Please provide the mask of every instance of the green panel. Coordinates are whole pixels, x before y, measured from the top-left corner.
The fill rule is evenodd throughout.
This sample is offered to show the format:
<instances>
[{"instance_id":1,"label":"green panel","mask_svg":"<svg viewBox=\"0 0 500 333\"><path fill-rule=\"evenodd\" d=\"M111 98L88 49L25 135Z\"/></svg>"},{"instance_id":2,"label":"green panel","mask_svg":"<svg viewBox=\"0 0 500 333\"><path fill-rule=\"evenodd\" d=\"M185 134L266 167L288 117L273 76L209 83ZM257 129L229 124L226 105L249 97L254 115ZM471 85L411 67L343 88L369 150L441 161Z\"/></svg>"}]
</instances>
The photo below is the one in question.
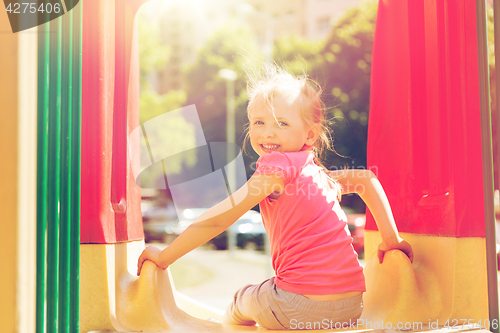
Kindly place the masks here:
<instances>
[{"instance_id":1,"label":"green panel","mask_svg":"<svg viewBox=\"0 0 500 333\"><path fill-rule=\"evenodd\" d=\"M74 9L70 13L72 20L71 27L73 28L72 33L73 42L71 46L73 62L72 75L73 88L72 93L72 133L73 137L72 144L72 172L71 195L72 200L71 213L71 217L72 225L70 239L71 237L70 251L71 257L70 270L72 273L70 279L70 290L71 294L70 301L70 332L79 332L79 280L80 258L80 158L80 145L81 131L80 127L81 121L81 63L82 65L81 48L82 38L81 31L82 19L81 2L75 8L72 3L78 0L71 0L71 5Z\"/></svg>"},{"instance_id":2,"label":"green panel","mask_svg":"<svg viewBox=\"0 0 500 333\"><path fill-rule=\"evenodd\" d=\"M48 78L48 64L49 54L48 23L38 27L38 75L37 128L37 271L36 314L36 329L37 333L43 333L45 326L46 267L47 207L47 156L48 134L48 89L49 85Z\"/></svg>"},{"instance_id":3,"label":"green panel","mask_svg":"<svg viewBox=\"0 0 500 333\"><path fill-rule=\"evenodd\" d=\"M62 35L63 44L62 59L62 84L61 145L61 214L59 255L60 263L59 269L60 275L59 302L59 332L78 332L79 312L79 281L78 277L79 265L79 212L80 188L79 184L80 162L79 156L80 146L80 79L80 31L79 6L62 17L63 26Z\"/></svg>"},{"instance_id":4,"label":"green panel","mask_svg":"<svg viewBox=\"0 0 500 333\"><path fill-rule=\"evenodd\" d=\"M80 218L80 151L81 93L81 5L61 17L38 27L38 98L37 189L37 332L79 332L79 282Z\"/></svg>"},{"instance_id":5,"label":"green panel","mask_svg":"<svg viewBox=\"0 0 500 333\"><path fill-rule=\"evenodd\" d=\"M48 150L48 197L47 208L48 212L47 263L47 333L58 332L58 312L59 282L59 239L60 217L60 183L61 179L60 172L61 146L60 148L61 136L61 63L62 59L61 54L61 35L62 26L60 18L50 22L50 45L49 74L49 127Z\"/></svg>"},{"instance_id":6,"label":"green panel","mask_svg":"<svg viewBox=\"0 0 500 333\"><path fill-rule=\"evenodd\" d=\"M71 166L72 144L72 101L73 97L72 92L73 87L72 82L73 75L72 68L73 64L72 51L72 28L71 26L72 16L71 12L62 17L62 22L63 26L62 33L63 48L62 53L62 76L61 107L62 111L61 116L61 177L60 182L61 198L61 206L59 262L59 332L69 332L70 314L70 283L71 277L70 271L71 259L70 254L71 232L71 184L72 170Z\"/></svg>"}]
</instances>

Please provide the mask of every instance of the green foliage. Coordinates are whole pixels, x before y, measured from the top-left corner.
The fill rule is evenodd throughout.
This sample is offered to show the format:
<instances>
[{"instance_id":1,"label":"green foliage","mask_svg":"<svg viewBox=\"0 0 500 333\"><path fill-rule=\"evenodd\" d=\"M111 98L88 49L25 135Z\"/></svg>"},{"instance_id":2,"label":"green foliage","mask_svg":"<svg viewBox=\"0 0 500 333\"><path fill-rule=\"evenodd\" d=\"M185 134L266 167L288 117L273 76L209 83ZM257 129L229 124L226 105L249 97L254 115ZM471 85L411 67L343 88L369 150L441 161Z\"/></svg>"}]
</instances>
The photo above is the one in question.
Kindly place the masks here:
<instances>
[{"instance_id":1,"label":"green foliage","mask_svg":"<svg viewBox=\"0 0 500 333\"><path fill-rule=\"evenodd\" d=\"M229 22L226 26L215 32L207 42L199 51L196 63L187 68L184 74L188 99L187 104L195 104L202 124L206 140L210 142L221 142L226 141L226 81L218 76L219 71L225 68L230 69L237 73L235 85L236 138L241 138L244 132L243 128L247 122L246 109L247 103L245 71L262 65L264 57L258 46L255 36L249 28L234 22Z\"/></svg>"},{"instance_id":2,"label":"green foliage","mask_svg":"<svg viewBox=\"0 0 500 333\"><path fill-rule=\"evenodd\" d=\"M186 100L186 92L182 90L173 90L168 92L167 94L161 95L151 90L147 90L142 92L140 98L140 122L143 123L166 112L181 108L183 104Z\"/></svg>"},{"instance_id":3,"label":"green foliage","mask_svg":"<svg viewBox=\"0 0 500 333\"><path fill-rule=\"evenodd\" d=\"M347 164L351 166L366 165L366 146L369 104L371 57L377 5L376 1L367 1L349 10L336 23L326 41L315 41L293 35L283 36L276 41L274 49L274 61L295 74L307 73L325 89L324 100L334 119L332 126L335 140L335 150L349 158L344 158L332 153L328 155L325 165L341 167ZM229 68L239 75L235 83L237 124L237 137L243 137L243 129L246 122L246 98L244 69L262 66L264 57L257 44L254 36L249 29L233 22L215 33L207 43L199 52L197 62L185 71L185 80L188 99L187 104L195 104L199 113L207 141L225 141L226 86L224 80L218 77L217 72L223 68Z\"/></svg>"},{"instance_id":4,"label":"green foliage","mask_svg":"<svg viewBox=\"0 0 500 333\"><path fill-rule=\"evenodd\" d=\"M345 158L332 153L328 156L325 165L338 168L345 166L366 166L366 147L369 105L371 65L371 58L377 6L377 1L366 1L345 12L343 16L335 23L331 33L320 53L323 59L315 68L312 77L316 79L324 89L323 98L333 117L332 129L334 133L334 146L336 151Z\"/></svg>"},{"instance_id":5,"label":"green foliage","mask_svg":"<svg viewBox=\"0 0 500 333\"><path fill-rule=\"evenodd\" d=\"M168 60L171 50L169 46L161 43L160 32L160 27L158 19L151 20L141 11L137 14L139 41L139 57L140 61L139 65L141 90L145 89L146 90L151 88L145 77L155 69L158 70L162 70L165 66Z\"/></svg>"},{"instance_id":6,"label":"green foliage","mask_svg":"<svg viewBox=\"0 0 500 333\"><path fill-rule=\"evenodd\" d=\"M284 35L275 42L274 51L274 61L278 64L284 66L290 72L297 75L299 74L308 73L315 69L320 67L323 63L325 59L320 55L320 51L324 48L325 41L321 40L312 40L296 35Z\"/></svg>"},{"instance_id":7,"label":"green foliage","mask_svg":"<svg viewBox=\"0 0 500 333\"><path fill-rule=\"evenodd\" d=\"M281 37L276 41L274 51L274 61L294 74L306 73L320 84L324 91L323 98L332 118L331 128L334 134L334 146L336 151L345 157L340 156L332 152L327 155L325 166L338 168L366 165L366 147L369 107L371 60L377 5L377 1L366 1L348 10L335 23L330 35L326 40L310 40L303 37L291 35Z\"/></svg>"},{"instance_id":8,"label":"green foliage","mask_svg":"<svg viewBox=\"0 0 500 333\"><path fill-rule=\"evenodd\" d=\"M168 127L158 131L146 133L149 146L159 150L169 151L170 147L184 147L188 149L195 146L196 142L196 135L193 124L188 123L181 115L171 114L169 120ZM156 117L181 107L186 98L184 91L172 91L165 95L159 95L152 91L146 91L141 94L140 101L140 120L142 124L150 121L154 122ZM181 155L177 155L168 158L168 163L164 163L161 167L159 165L151 168L141 175L141 186L147 188L154 188L158 181L163 179L163 172L172 173L179 173L185 167L193 166L196 162L196 154L190 150Z\"/></svg>"},{"instance_id":9,"label":"green foliage","mask_svg":"<svg viewBox=\"0 0 500 333\"><path fill-rule=\"evenodd\" d=\"M185 103L187 95L185 91L175 90L163 95L156 93L147 80L147 76L155 71L161 71L165 66L168 60L171 48L161 42L158 20L151 20L142 13L138 13L139 52L140 88L141 92L139 100L140 114L140 123L142 124L170 111L178 109ZM188 149L194 146L196 138L193 125L189 123L181 116L172 117L167 127L160 131L153 133L146 133L149 145L158 149L168 149L168 146L174 145L178 147ZM168 163L164 163L165 171L169 173L179 173L184 166L193 166L196 162L196 154L184 154L178 158L170 157ZM157 166L147 169L141 176L141 187L154 187L159 181L163 180L163 168Z\"/></svg>"}]
</instances>

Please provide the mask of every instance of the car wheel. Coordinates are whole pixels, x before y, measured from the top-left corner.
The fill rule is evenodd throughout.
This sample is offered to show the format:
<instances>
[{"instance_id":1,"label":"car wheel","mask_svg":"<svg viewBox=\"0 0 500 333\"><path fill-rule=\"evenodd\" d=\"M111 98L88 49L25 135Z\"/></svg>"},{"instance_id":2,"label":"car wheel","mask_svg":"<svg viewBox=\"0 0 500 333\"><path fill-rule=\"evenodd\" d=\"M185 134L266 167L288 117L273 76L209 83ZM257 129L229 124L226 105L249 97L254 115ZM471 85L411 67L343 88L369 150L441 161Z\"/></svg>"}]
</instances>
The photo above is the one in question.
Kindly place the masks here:
<instances>
[{"instance_id":1,"label":"car wheel","mask_svg":"<svg viewBox=\"0 0 500 333\"><path fill-rule=\"evenodd\" d=\"M211 243L206 243L205 246L207 250L211 250L213 251L218 250L217 246L215 244Z\"/></svg>"},{"instance_id":2,"label":"car wheel","mask_svg":"<svg viewBox=\"0 0 500 333\"><path fill-rule=\"evenodd\" d=\"M256 243L251 241L250 241L246 243L244 247L245 250L253 251L257 251L258 249L258 247Z\"/></svg>"}]
</instances>

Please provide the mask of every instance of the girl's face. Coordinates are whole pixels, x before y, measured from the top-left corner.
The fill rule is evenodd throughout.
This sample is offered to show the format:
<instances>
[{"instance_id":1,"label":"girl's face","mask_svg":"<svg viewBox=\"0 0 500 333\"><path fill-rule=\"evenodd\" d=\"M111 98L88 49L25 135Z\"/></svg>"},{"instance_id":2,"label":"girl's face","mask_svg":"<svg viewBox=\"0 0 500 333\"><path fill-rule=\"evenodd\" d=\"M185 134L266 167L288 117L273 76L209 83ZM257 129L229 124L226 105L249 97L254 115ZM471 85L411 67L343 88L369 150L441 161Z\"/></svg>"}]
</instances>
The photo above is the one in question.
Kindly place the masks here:
<instances>
[{"instance_id":1,"label":"girl's face","mask_svg":"<svg viewBox=\"0 0 500 333\"><path fill-rule=\"evenodd\" d=\"M300 115L300 109L298 103L291 103L279 96L273 98L274 115L267 107L265 102L261 95L255 97L252 111L249 117L250 127L250 138L251 146L259 156L273 151L284 152L297 152L303 150L304 146L313 146L317 136L315 132L304 124Z\"/></svg>"}]
</instances>

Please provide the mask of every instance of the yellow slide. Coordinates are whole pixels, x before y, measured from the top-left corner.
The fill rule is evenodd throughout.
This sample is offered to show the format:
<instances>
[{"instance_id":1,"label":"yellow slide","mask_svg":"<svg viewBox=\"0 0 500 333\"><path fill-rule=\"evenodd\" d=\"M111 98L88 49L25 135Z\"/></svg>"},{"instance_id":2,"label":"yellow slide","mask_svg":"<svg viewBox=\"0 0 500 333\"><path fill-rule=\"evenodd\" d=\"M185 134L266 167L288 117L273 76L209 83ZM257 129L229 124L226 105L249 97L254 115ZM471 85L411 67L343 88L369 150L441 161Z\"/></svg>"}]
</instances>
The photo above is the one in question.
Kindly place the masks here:
<instances>
[{"instance_id":1,"label":"yellow slide","mask_svg":"<svg viewBox=\"0 0 500 333\"><path fill-rule=\"evenodd\" d=\"M473 325L488 319L485 275L484 238L463 239L406 234L401 235L413 245L415 257L413 265L401 251L391 251L386 254L383 264L379 264L376 256L372 255L365 267L367 290L364 297L365 306L363 314L354 330L377 330L386 329L418 331L436 330L446 325L454 331L472 329ZM229 326L210 321L209 318L221 319L223 311L213 308L192 300L176 292L168 270L161 270L149 261L145 263L140 277L135 276L137 259L144 248L144 241L117 244L81 244L80 309L80 332L120 331L125 332L228 332L271 331L259 327ZM367 256L374 254L378 240L378 232L367 231ZM333 330L308 330L308 332L319 332L338 331ZM470 320L464 325L463 319Z\"/></svg>"}]
</instances>

